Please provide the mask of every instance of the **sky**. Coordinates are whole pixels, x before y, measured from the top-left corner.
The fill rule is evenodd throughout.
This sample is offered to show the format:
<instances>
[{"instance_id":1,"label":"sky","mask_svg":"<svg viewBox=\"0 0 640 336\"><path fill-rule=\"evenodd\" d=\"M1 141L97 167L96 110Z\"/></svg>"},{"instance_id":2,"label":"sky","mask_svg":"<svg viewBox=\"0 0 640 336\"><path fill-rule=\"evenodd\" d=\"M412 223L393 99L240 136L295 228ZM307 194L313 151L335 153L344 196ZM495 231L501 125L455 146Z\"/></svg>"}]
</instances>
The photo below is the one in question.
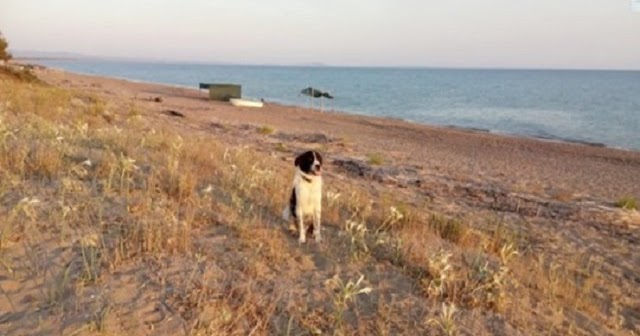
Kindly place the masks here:
<instances>
[{"instance_id":1,"label":"sky","mask_svg":"<svg viewBox=\"0 0 640 336\"><path fill-rule=\"evenodd\" d=\"M99 56L194 62L295 65L319 63L329 65L524 68L640 69L640 12L632 11L631 0L472 0L468 1L434 0L163 0L0 0L0 29L14 51L71 52Z\"/></svg>"}]
</instances>

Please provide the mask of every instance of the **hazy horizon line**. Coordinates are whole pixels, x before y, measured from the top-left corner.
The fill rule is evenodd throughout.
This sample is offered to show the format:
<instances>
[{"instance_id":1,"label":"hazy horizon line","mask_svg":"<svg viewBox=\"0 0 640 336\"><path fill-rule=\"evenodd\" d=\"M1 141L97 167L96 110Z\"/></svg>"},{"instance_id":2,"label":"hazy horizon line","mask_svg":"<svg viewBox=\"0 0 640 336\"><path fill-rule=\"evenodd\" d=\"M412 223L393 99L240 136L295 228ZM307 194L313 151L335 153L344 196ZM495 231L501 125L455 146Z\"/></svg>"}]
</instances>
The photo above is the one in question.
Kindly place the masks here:
<instances>
[{"instance_id":1,"label":"hazy horizon line","mask_svg":"<svg viewBox=\"0 0 640 336\"><path fill-rule=\"evenodd\" d=\"M191 60L169 59L142 57L110 56L94 55L75 52L59 51L23 50L9 50L13 55L14 59L20 61L40 60L61 61L74 61L91 60L113 62L152 63L159 64L192 65L242 66L254 66L258 67L263 66L279 67L342 68L364 68L397 69L424 69L479 70L537 70L541 71L550 70L560 71L564 70L571 71L640 71L640 68L606 68L598 67L588 68L578 67L574 68L568 67L538 67L484 66L457 66L435 65L375 65L333 64L321 62L285 63L240 63L228 61L213 60L209 61L199 60ZM25 55L30 53L39 55Z\"/></svg>"}]
</instances>

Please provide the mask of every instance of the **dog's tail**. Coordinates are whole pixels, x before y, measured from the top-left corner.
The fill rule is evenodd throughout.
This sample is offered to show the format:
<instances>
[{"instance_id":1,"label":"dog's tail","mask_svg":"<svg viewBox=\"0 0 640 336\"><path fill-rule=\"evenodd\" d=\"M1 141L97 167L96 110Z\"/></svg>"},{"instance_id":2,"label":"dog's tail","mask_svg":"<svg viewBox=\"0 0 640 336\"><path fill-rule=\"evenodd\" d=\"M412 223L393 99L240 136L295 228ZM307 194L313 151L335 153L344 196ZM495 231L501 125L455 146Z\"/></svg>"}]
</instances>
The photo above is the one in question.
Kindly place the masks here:
<instances>
[{"instance_id":1,"label":"dog's tail","mask_svg":"<svg viewBox=\"0 0 640 336\"><path fill-rule=\"evenodd\" d=\"M291 213L290 208L286 206L282 213L282 217L284 221L289 221L289 220Z\"/></svg>"}]
</instances>

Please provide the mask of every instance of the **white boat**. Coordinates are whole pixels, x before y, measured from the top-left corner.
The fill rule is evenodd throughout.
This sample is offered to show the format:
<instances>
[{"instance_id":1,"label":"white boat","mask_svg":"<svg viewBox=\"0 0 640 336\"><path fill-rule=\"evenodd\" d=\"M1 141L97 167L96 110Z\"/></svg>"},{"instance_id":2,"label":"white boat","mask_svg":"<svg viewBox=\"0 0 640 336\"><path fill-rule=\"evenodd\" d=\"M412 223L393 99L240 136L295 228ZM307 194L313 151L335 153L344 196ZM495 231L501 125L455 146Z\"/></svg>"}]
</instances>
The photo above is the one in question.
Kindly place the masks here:
<instances>
[{"instance_id":1,"label":"white boat","mask_svg":"<svg viewBox=\"0 0 640 336\"><path fill-rule=\"evenodd\" d=\"M242 107L251 107L260 108L264 106L264 104L262 101L258 101L248 100L236 98L230 98L229 102L233 105L235 106Z\"/></svg>"}]
</instances>

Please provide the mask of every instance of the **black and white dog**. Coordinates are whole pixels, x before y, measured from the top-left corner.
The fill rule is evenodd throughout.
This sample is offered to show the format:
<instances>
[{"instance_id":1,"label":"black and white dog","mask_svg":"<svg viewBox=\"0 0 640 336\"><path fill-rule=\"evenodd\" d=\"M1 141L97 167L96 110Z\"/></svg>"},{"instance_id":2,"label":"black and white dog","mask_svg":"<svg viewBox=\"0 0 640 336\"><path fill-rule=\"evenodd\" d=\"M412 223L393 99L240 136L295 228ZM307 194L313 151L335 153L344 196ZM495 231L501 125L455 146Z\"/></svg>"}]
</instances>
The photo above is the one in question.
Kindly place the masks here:
<instances>
[{"instance_id":1,"label":"black and white dog","mask_svg":"<svg viewBox=\"0 0 640 336\"><path fill-rule=\"evenodd\" d=\"M293 188L290 199L289 206L283 210L283 219L287 222L291 216L297 221L299 233L299 243L306 243L306 233L314 234L316 242L321 242L321 212L322 190L322 178L321 174L322 166L322 156L316 151L307 151L296 158L294 163L297 169L293 181ZM313 216L313 224L306 229L304 223L304 216Z\"/></svg>"}]
</instances>

